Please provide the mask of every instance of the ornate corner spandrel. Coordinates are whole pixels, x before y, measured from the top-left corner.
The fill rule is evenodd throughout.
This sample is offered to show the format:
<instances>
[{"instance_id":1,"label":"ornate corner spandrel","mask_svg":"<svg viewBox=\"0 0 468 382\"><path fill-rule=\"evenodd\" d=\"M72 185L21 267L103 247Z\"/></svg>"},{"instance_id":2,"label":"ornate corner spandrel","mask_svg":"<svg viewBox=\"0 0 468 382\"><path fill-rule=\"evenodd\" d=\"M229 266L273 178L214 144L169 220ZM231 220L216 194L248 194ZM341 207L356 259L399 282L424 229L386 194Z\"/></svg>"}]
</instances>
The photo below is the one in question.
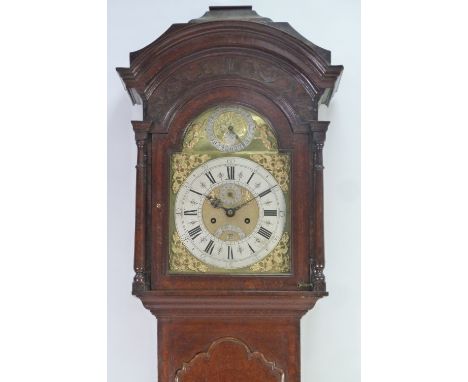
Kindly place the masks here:
<instances>
[{"instance_id":1,"label":"ornate corner spandrel","mask_svg":"<svg viewBox=\"0 0 468 382\"><path fill-rule=\"evenodd\" d=\"M256 123L257 127L257 135L253 138L261 142L261 143L267 151L276 151L278 148L278 144L276 138L273 134L270 127L259 117L252 117Z\"/></svg>"},{"instance_id":2,"label":"ornate corner spandrel","mask_svg":"<svg viewBox=\"0 0 468 382\"><path fill-rule=\"evenodd\" d=\"M288 232L284 232L278 244L274 250L262 260L254 264L249 269L254 272L269 273L289 273L291 270L291 266L289 253L289 236Z\"/></svg>"},{"instance_id":3,"label":"ornate corner spandrel","mask_svg":"<svg viewBox=\"0 0 468 382\"><path fill-rule=\"evenodd\" d=\"M186 247L183 244L177 232L174 232L172 238L169 265L169 270L171 271L184 273L185 272L194 272L205 273L210 269L206 265L190 254Z\"/></svg>"},{"instance_id":4,"label":"ornate corner spandrel","mask_svg":"<svg viewBox=\"0 0 468 382\"><path fill-rule=\"evenodd\" d=\"M240 381L259 382L285 382L285 374L283 370L276 366L275 362L268 361L263 354L257 351L252 352L246 344L237 338L225 337L214 341L210 346L207 352L197 353L188 363L184 363L180 369L176 372L174 382L217 382L221 381L226 382L236 382Z\"/></svg>"},{"instance_id":5,"label":"ornate corner spandrel","mask_svg":"<svg viewBox=\"0 0 468 382\"><path fill-rule=\"evenodd\" d=\"M193 170L204 163L210 159L210 156L206 154L194 154L178 153L174 153L171 158L172 162L171 168L172 172L172 190L175 195L180 187L192 171Z\"/></svg>"},{"instance_id":6,"label":"ornate corner spandrel","mask_svg":"<svg viewBox=\"0 0 468 382\"><path fill-rule=\"evenodd\" d=\"M199 141L205 137L205 132L204 121L196 121L191 124L186 133L183 142L183 147L184 151L187 150L193 150L197 145Z\"/></svg>"},{"instance_id":7,"label":"ornate corner spandrel","mask_svg":"<svg viewBox=\"0 0 468 382\"><path fill-rule=\"evenodd\" d=\"M278 183L281 188L284 192L288 192L289 188L289 183L290 163L288 154L275 153L271 154L260 154L253 154L248 157L259 164L269 172L271 173Z\"/></svg>"}]
</instances>

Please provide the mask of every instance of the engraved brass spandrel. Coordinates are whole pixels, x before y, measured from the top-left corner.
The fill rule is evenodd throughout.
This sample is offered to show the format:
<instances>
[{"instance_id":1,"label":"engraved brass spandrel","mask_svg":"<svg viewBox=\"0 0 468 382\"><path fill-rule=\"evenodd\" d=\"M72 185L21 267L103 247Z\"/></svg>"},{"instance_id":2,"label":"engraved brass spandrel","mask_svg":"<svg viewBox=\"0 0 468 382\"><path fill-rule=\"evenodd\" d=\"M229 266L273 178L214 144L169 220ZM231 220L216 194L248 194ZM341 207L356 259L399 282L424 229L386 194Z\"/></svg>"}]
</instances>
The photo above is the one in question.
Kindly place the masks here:
<instances>
[{"instance_id":1,"label":"engraved brass spandrel","mask_svg":"<svg viewBox=\"0 0 468 382\"><path fill-rule=\"evenodd\" d=\"M248 157L263 167L272 174L284 192L287 192L289 188L289 178L290 166L289 155L283 154L277 153L279 154L253 154Z\"/></svg>"},{"instance_id":2,"label":"engraved brass spandrel","mask_svg":"<svg viewBox=\"0 0 468 382\"><path fill-rule=\"evenodd\" d=\"M288 273L291 269L289 251L289 236L288 232L284 232L278 244L272 252L265 257L265 258L249 267L249 270L253 272L264 273Z\"/></svg>"},{"instance_id":3,"label":"engraved brass spandrel","mask_svg":"<svg viewBox=\"0 0 468 382\"><path fill-rule=\"evenodd\" d=\"M260 141L261 143L267 151L277 151L277 141L270 128L259 116L253 118L257 125L256 132L254 139Z\"/></svg>"},{"instance_id":4,"label":"engraved brass spandrel","mask_svg":"<svg viewBox=\"0 0 468 382\"><path fill-rule=\"evenodd\" d=\"M189 252L182 242L177 232L174 232L172 236L171 250L170 253L169 269L170 271L186 273L187 272L192 273L205 273L209 270L208 266L189 253Z\"/></svg>"},{"instance_id":5,"label":"engraved brass spandrel","mask_svg":"<svg viewBox=\"0 0 468 382\"><path fill-rule=\"evenodd\" d=\"M176 153L172 155L172 189L173 193L177 193L177 192L190 173L196 168L210 159L210 156L206 154L194 154Z\"/></svg>"},{"instance_id":6,"label":"engraved brass spandrel","mask_svg":"<svg viewBox=\"0 0 468 382\"><path fill-rule=\"evenodd\" d=\"M205 121L201 120L202 121L197 121L191 124L186 133L183 144L183 148L188 150L192 150L197 144L201 139L206 138L205 133L204 125Z\"/></svg>"}]
</instances>

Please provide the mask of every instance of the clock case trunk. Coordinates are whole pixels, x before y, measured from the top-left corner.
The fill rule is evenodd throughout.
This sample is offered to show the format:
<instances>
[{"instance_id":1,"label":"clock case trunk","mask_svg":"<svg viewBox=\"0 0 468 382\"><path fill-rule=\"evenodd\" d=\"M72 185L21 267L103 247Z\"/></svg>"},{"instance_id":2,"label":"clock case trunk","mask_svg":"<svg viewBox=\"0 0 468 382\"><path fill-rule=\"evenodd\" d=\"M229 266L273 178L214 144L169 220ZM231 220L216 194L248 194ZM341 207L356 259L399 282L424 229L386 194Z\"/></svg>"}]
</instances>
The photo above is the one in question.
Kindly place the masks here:
<instances>
[{"instance_id":1,"label":"clock case trunk","mask_svg":"<svg viewBox=\"0 0 468 382\"><path fill-rule=\"evenodd\" d=\"M201 376L190 376L189 370L199 370L195 366L182 370L192 359L198 361L211 350L221 347L241 349L244 344L252 359L263 359L267 364L273 362L272 378L283 378L287 381L299 381L299 319L322 297L327 295L324 273L323 178L322 150L329 121L318 121L318 107L320 103L328 103L337 86L343 67L330 65L330 52L316 46L305 39L286 23L277 23L259 16L249 7L212 7L202 18L183 24L174 24L158 39L146 47L130 54L130 68L117 68L132 101L143 105L143 121L132 121L137 144L135 242L133 292L158 319L159 381L191 381ZM169 237L168 233L170 157L171 153L180 151L185 129L193 119L207 109L220 104L240 105L255 110L271 122L281 151L287 151L291 157L291 237L292 273L282 276L173 275L168 272Z\"/></svg>"}]
</instances>

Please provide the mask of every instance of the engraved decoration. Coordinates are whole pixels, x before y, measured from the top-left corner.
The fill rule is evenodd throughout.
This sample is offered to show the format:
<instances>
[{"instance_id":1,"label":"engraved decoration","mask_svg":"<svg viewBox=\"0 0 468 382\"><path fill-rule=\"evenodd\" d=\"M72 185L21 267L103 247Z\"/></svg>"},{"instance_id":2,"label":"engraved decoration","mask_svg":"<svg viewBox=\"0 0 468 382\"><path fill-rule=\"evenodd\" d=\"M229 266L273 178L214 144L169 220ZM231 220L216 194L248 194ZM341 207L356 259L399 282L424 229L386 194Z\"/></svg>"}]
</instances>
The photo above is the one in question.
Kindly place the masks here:
<instances>
[{"instance_id":1,"label":"engraved decoration","mask_svg":"<svg viewBox=\"0 0 468 382\"><path fill-rule=\"evenodd\" d=\"M274 250L262 260L252 265L250 268L251 271L258 272L285 273L290 272L291 269L290 264L290 260L288 255L289 245L289 234L286 232L284 232L280 241Z\"/></svg>"},{"instance_id":2,"label":"engraved decoration","mask_svg":"<svg viewBox=\"0 0 468 382\"><path fill-rule=\"evenodd\" d=\"M172 241L170 254L170 269L177 270L181 272L199 272L204 273L208 271L208 267L203 263L190 254L186 248L181 241L179 235L175 231L172 236Z\"/></svg>"},{"instance_id":3,"label":"engraved decoration","mask_svg":"<svg viewBox=\"0 0 468 382\"><path fill-rule=\"evenodd\" d=\"M218 107L210 116L206 124L206 133L211 144L220 151L231 152L240 151L248 147L254 137L255 123L250 113L246 110L240 107Z\"/></svg>"},{"instance_id":4,"label":"engraved decoration","mask_svg":"<svg viewBox=\"0 0 468 382\"><path fill-rule=\"evenodd\" d=\"M176 153L172 155L172 168L173 172L172 179L172 191L176 194L180 187L192 170L196 168L211 158L206 154L192 154Z\"/></svg>"},{"instance_id":5,"label":"engraved decoration","mask_svg":"<svg viewBox=\"0 0 468 382\"><path fill-rule=\"evenodd\" d=\"M262 381L265 382L285 382L285 374L283 370L276 366L275 362L268 361L263 354L257 351L252 352L246 344L237 338L225 337L214 341L206 352L196 354L188 363L183 363L182 367L177 371L174 382L191 382L195 381L214 382Z\"/></svg>"},{"instance_id":6,"label":"engraved decoration","mask_svg":"<svg viewBox=\"0 0 468 382\"><path fill-rule=\"evenodd\" d=\"M294 73L269 61L256 57L252 57L232 55L224 55L222 56L212 56L187 63L174 74L167 75L161 83L159 78L155 78L153 82L148 89L148 114L151 119L161 121L170 105L187 95L187 89L191 89L196 95L196 88L206 83L206 79L214 76L225 77L234 75L249 81L253 81L266 88L292 105L304 121L313 119L318 107L315 102L311 102L311 97L315 97L317 90L306 84L299 85Z\"/></svg>"},{"instance_id":7,"label":"engraved decoration","mask_svg":"<svg viewBox=\"0 0 468 382\"><path fill-rule=\"evenodd\" d=\"M189 150L193 149L196 144L197 144L199 140L205 136L204 126L203 123L199 122L195 122L189 128L185 137L183 145L184 149L189 149Z\"/></svg>"},{"instance_id":8,"label":"engraved decoration","mask_svg":"<svg viewBox=\"0 0 468 382\"><path fill-rule=\"evenodd\" d=\"M257 139L261 141L261 142L267 150L277 150L277 143L275 138L271 132L270 128L265 124L258 124L257 129L258 133L255 139Z\"/></svg>"},{"instance_id":9,"label":"engraved decoration","mask_svg":"<svg viewBox=\"0 0 468 382\"><path fill-rule=\"evenodd\" d=\"M283 191L286 192L288 191L289 175L290 169L289 156L285 154L281 154L256 154L250 155L250 159L251 159L258 163L273 175Z\"/></svg>"}]
</instances>

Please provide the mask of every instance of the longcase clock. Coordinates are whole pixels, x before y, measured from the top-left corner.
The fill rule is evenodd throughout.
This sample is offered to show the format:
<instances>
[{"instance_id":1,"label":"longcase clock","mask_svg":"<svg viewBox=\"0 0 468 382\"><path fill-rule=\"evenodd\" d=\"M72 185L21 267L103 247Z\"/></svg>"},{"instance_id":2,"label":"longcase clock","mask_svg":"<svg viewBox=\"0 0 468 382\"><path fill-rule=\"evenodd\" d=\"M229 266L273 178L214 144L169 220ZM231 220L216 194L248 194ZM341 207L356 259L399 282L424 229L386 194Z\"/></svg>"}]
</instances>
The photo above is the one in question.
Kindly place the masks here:
<instances>
[{"instance_id":1,"label":"longcase clock","mask_svg":"<svg viewBox=\"0 0 468 382\"><path fill-rule=\"evenodd\" d=\"M185 24L175 24L153 43L130 55L130 67L117 69L133 102L143 105L143 121L132 121L138 150L136 170L136 214L133 293L157 317L159 382L300 381L300 318L322 297L327 296L324 272L324 259L322 150L329 121L318 121L318 108L321 103L328 104L337 86L343 67L330 65L330 52L309 42L286 23L272 22L247 7L213 7L202 17Z\"/></svg>"}]
</instances>

